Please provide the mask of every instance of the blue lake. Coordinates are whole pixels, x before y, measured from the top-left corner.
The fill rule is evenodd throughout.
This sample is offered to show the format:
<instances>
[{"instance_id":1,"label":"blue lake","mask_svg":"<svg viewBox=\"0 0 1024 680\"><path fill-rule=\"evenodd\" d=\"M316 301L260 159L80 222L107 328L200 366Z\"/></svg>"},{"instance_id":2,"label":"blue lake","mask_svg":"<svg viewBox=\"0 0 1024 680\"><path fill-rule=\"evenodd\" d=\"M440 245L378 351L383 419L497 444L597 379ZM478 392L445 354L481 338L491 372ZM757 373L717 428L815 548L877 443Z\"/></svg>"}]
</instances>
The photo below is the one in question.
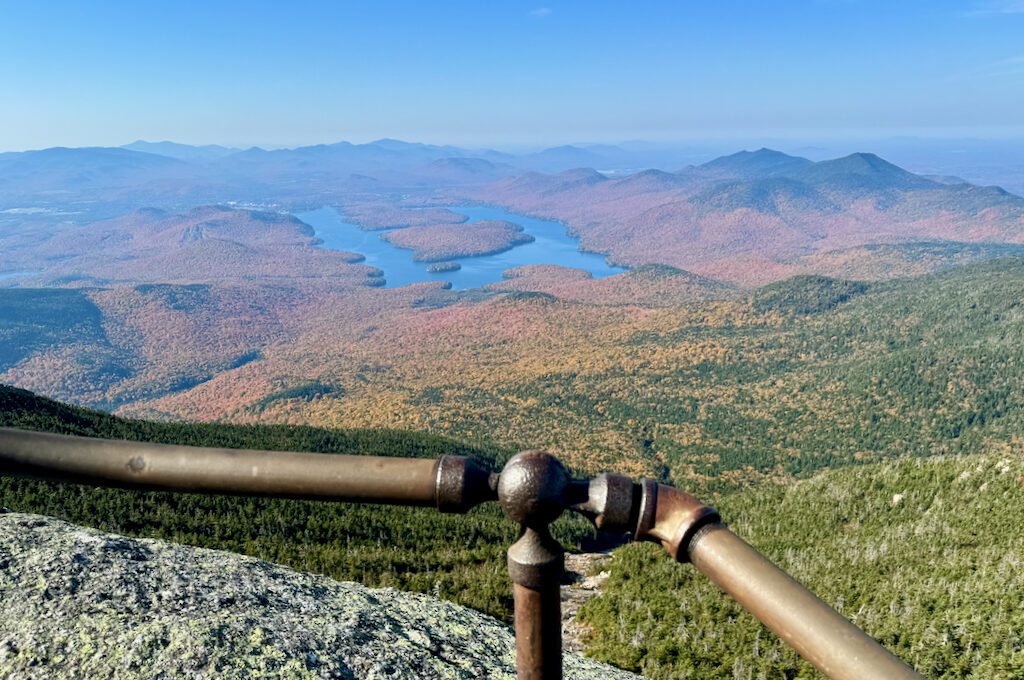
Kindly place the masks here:
<instances>
[{"instance_id":1,"label":"blue lake","mask_svg":"<svg viewBox=\"0 0 1024 680\"><path fill-rule=\"evenodd\" d=\"M395 287L423 281L448 281L456 291L475 288L502 280L502 272L510 268L533 264L552 264L587 270L599 278L623 272L623 268L608 265L603 255L580 252L577 239L568 234L562 223L513 213L491 206L466 206L449 208L470 218L464 225L469 230L476 221L503 220L521 225L526 233L534 237L534 241L497 254L453 259L462 266L459 271L432 273L427 271L428 263L413 261L413 251L396 247L379 237L384 231L366 231L344 220L334 208L326 207L295 215L314 228L324 248L360 253L366 257L365 263L383 271L388 287Z\"/></svg>"}]
</instances>

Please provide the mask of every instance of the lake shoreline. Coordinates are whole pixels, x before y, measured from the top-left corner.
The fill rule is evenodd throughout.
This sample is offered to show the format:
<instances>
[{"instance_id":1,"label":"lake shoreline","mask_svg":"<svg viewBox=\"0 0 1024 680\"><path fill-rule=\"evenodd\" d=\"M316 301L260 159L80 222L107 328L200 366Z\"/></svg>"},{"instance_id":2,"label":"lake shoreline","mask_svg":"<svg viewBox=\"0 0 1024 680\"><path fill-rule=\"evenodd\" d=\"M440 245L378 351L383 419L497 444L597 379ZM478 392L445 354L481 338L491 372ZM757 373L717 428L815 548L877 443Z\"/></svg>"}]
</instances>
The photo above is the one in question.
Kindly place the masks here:
<instances>
[{"instance_id":1,"label":"lake shoreline","mask_svg":"<svg viewBox=\"0 0 1024 680\"><path fill-rule=\"evenodd\" d=\"M387 287L396 287L430 281L446 283L456 290L481 288L502 281L505 270L528 265L553 265L586 271L595 279L625 272L628 268L611 263L604 254L580 251L578 238L560 221L510 212L501 207L485 205L450 205L444 207L467 218L460 226L467 228L478 222L505 221L521 227L522 233L533 240L474 254L445 253L444 257L419 259L415 249L394 244L381 234L399 233L403 228L366 230L343 216L335 207L327 206L294 215L313 228L321 248L363 255L363 263L383 271ZM449 262L459 264L458 268L431 269L430 264Z\"/></svg>"}]
</instances>

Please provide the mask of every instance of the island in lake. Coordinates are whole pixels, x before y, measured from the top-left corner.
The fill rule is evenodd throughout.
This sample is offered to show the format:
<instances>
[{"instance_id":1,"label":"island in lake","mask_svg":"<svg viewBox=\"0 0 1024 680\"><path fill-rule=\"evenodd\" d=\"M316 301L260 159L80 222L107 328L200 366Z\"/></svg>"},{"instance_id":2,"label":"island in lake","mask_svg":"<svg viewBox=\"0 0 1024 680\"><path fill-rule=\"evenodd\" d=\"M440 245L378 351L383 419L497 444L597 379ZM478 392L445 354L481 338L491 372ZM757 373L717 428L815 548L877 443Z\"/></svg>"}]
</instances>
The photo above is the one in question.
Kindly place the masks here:
<instances>
[{"instance_id":1,"label":"island in lake","mask_svg":"<svg viewBox=\"0 0 1024 680\"><path fill-rule=\"evenodd\" d=\"M382 238L397 247L414 250L414 261L427 262L440 262L460 258L495 254L535 240L533 236L525 233L522 226L503 220L488 220L465 224L441 224L405 228L383 234Z\"/></svg>"},{"instance_id":2,"label":"island in lake","mask_svg":"<svg viewBox=\"0 0 1024 680\"><path fill-rule=\"evenodd\" d=\"M428 265L427 272L432 273L442 273L456 271L460 270L462 267L458 262L448 261L438 262Z\"/></svg>"}]
</instances>

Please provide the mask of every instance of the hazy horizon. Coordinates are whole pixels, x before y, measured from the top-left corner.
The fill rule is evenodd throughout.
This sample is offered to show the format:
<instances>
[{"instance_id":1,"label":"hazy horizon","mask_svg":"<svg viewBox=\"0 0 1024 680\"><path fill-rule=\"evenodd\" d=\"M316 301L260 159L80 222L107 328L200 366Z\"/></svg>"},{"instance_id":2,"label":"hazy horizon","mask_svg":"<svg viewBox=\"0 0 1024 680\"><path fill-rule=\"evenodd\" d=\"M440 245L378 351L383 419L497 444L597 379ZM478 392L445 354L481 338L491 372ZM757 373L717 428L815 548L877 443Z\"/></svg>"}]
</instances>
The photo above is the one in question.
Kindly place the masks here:
<instances>
[{"instance_id":1,"label":"hazy horizon","mask_svg":"<svg viewBox=\"0 0 1024 680\"><path fill-rule=\"evenodd\" d=\"M305 143L246 142L238 143L215 141L196 142L172 138L140 138L109 143L56 144L19 148L0 148L0 153L16 153L57 148L123 148L138 144L170 144L194 147L220 147L239 151L256 148L267 150L284 150L315 146L326 146L342 144L363 145L388 141L433 146L450 146L473 152L494 151L512 154L529 154L560 147L616 147L626 150L648 149L655 150L687 150L697 152L707 152L711 149L721 149L730 152L767 148L788 153L823 151L838 147L847 147L864 152L873 152L872 144L947 144L970 143L986 144L1009 143L1024 143L1024 130L1003 136L967 135L939 135L933 136L902 134L883 136L858 136L825 138L745 137L713 137L665 139L573 139L555 140L545 143L491 143L463 144L453 141L409 138L386 136L363 139L347 138L333 138Z\"/></svg>"},{"instance_id":2,"label":"hazy horizon","mask_svg":"<svg viewBox=\"0 0 1024 680\"><path fill-rule=\"evenodd\" d=\"M360 143L386 137L480 148L544 147L584 140L597 144L640 139L661 143L737 140L868 140L895 136L1024 138L1024 50L1020 45L1024 5L1013 0L989 0L887 3L880 0L802 0L781 6L747 2L710 6L658 2L635 7L611 2L512 2L490 7L479 3L347 5L315 1L298 8L256 2L240 8L186 2L168 6L84 6L63 0L7 6L0 30L0 149L19 150L63 146L118 146L139 139L203 145L290 147L344 140Z\"/></svg>"}]
</instances>

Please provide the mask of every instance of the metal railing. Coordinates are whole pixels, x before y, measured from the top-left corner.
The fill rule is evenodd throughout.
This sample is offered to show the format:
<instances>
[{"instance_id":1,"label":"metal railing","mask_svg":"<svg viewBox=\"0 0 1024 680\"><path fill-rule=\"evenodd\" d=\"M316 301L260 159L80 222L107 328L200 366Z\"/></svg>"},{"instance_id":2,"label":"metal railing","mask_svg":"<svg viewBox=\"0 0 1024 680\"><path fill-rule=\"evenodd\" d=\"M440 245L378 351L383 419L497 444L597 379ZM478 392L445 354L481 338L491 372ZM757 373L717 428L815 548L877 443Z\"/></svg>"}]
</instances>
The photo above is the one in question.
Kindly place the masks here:
<instances>
[{"instance_id":1,"label":"metal railing","mask_svg":"<svg viewBox=\"0 0 1024 680\"><path fill-rule=\"evenodd\" d=\"M659 542L675 561L689 562L826 675L837 680L916 679L923 677L757 552L722 523L717 512L683 491L649 480L636 481L618 474L603 474L591 480L573 480L558 459L542 451L526 451L515 456L499 471L492 471L470 458L443 455L438 460L191 447L85 438L0 428L0 474L122 488L426 506L436 507L440 512L463 513L484 502L498 501L507 516L521 526L520 538L509 547L507 564L513 586L518 678L525 680L562 678L560 587L564 565L564 550L550 534L549 525L567 509L588 517L599 531L632 534L634 540Z\"/></svg>"}]
</instances>

